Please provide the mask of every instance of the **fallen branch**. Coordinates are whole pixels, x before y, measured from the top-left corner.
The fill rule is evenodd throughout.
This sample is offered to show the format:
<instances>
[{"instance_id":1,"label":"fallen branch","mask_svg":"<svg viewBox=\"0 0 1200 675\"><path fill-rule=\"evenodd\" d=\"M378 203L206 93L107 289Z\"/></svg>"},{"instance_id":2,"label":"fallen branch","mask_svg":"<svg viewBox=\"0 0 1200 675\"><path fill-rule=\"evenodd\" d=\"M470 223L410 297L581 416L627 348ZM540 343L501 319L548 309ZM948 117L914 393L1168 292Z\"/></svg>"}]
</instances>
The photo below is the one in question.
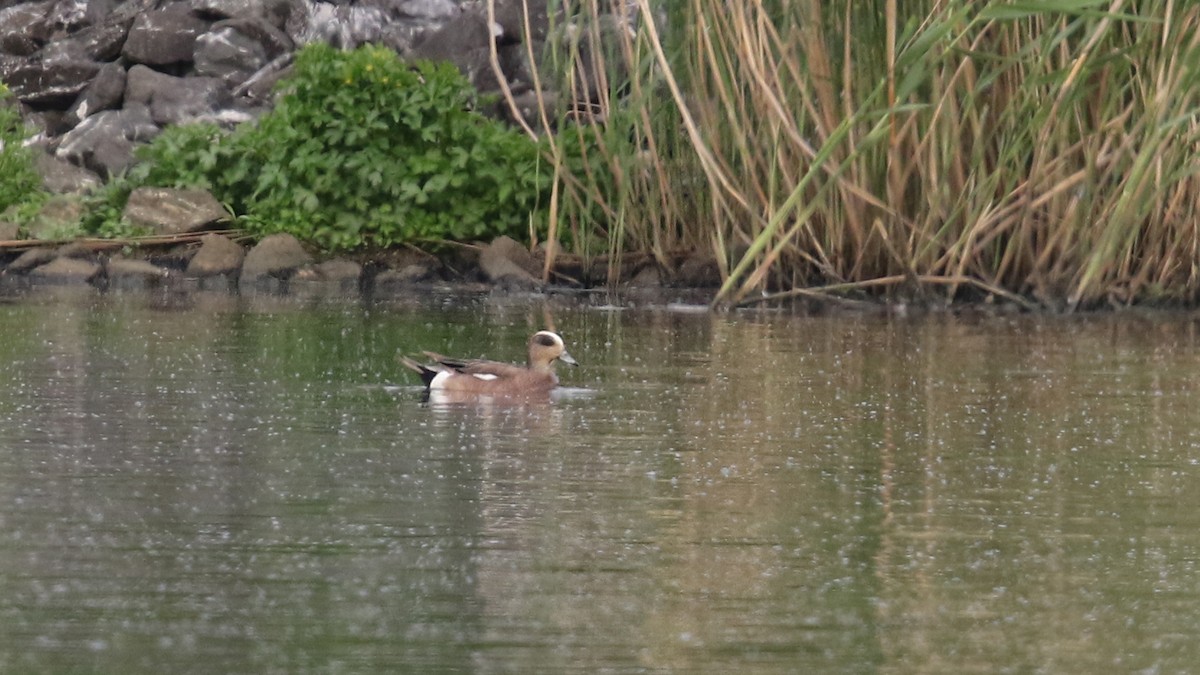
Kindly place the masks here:
<instances>
[{"instance_id":1,"label":"fallen branch","mask_svg":"<svg viewBox=\"0 0 1200 675\"><path fill-rule=\"evenodd\" d=\"M969 285L1019 305L1030 311L1038 311L1044 309L1041 305L1021 296L978 279L964 276L895 275L856 282L847 282L812 288L798 288L741 300L734 306L741 307L795 297L813 297L843 302L848 300L835 295L835 293L898 285L907 282L935 285Z\"/></svg>"},{"instance_id":2,"label":"fallen branch","mask_svg":"<svg viewBox=\"0 0 1200 675\"><path fill-rule=\"evenodd\" d=\"M244 230L232 229L230 230L214 230L166 235L152 235L118 238L83 238L44 240L0 240L0 250L11 251L19 251L47 247L56 247L71 244L79 245L94 251L100 251L128 247L146 247L165 246L198 242L204 235L219 234L235 240L251 236Z\"/></svg>"}]
</instances>

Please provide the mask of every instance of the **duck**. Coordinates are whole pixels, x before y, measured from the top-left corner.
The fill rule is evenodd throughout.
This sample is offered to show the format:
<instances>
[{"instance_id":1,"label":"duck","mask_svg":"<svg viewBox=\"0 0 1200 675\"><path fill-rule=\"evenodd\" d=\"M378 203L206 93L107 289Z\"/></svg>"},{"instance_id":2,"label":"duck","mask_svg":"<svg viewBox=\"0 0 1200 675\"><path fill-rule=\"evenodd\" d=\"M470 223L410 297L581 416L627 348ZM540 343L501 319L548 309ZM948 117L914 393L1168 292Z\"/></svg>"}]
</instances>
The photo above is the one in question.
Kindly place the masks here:
<instances>
[{"instance_id":1,"label":"duck","mask_svg":"<svg viewBox=\"0 0 1200 675\"><path fill-rule=\"evenodd\" d=\"M560 361L572 366L578 366L577 361L567 352L563 338L553 331L543 330L533 334L528 341L528 358L525 366L482 359L461 359L448 357L429 351L421 352L433 363L426 365L405 356L399 357L402 364L420 375L428 393L448 393L490 396L536 396L547 395L560 383L553 367Z\"/></svg>"}]
</instances>

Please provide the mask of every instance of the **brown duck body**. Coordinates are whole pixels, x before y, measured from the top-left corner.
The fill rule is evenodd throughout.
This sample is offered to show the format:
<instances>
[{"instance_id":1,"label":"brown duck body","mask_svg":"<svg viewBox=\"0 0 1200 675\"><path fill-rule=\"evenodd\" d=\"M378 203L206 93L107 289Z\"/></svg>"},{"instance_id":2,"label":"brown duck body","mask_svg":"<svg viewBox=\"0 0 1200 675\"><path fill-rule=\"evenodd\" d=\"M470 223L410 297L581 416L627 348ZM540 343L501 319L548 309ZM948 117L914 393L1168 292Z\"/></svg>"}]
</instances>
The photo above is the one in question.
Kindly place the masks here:
<instances>
[{"instance_id":1,"label":"brown duck body","mask_svg":"<svg viewBox=\"0 0 1200 675\"><path fill-rule=\"evenodd\" d=\"M531 337L528 344L528 360L525 366L480 359L457 359L426 351L424 355L433 362L427 366L406 357L401 358L402 363L419 374L429 392L449 392L472 395L497 396L546 395L559 384L554 369L555 362L560 361L573 365L578 365L566 350L562 337L550 331L540 331Z\"/></svg>"}]
</instances>

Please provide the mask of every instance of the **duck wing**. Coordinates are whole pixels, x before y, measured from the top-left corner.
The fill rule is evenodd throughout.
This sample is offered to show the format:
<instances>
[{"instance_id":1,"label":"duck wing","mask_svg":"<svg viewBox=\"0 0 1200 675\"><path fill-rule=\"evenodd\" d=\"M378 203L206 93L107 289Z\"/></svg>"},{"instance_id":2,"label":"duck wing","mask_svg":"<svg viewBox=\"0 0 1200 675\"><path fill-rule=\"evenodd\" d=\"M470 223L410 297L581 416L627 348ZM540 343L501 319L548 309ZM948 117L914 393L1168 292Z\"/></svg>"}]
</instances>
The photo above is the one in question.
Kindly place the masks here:
<instances>
[{"instance_id":1,"label":"duck wing","mask_svg":"<svg viewBox=\"0 0 1200 675\"><path fill-rule=\"evenodd\" d=\"M491 376L497 379L516 379L526 375L530 372L524 367L506 363L484 360L467 361L463 366L457 369L460 373L479 376Z\"/></svg>"},{"instance_id":2,"label":"duck wing","mask_svg":"<svg viewBox=\"0 0 1200 675\"><path fill-rule=\"evenodd\" d=\"M528 372L526 368L513 364L482 359L465 359L449 357L434 352L424 351L424 355L439 365L464 374L490 376L499 379L520 377Z\"/></svg>"}]
</instances>

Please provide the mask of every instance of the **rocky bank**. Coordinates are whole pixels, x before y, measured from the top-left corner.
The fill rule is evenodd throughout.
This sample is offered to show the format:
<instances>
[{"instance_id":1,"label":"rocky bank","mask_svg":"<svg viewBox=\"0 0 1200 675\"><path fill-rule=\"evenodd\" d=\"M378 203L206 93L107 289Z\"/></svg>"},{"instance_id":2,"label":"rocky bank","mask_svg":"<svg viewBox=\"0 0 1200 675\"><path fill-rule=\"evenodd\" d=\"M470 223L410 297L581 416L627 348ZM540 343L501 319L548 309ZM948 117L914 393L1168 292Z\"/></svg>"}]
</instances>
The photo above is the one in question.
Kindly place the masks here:
<instances>
[{"instance_id":1,"label":"rocky bank","mask_svg":"<svg viewBox=\"0 0 1200 675\"><path fill-rule=\"evenodd\" d=\"M541 54L544 41L578 34L568 17L556 17L554 35L543 2L530 2L526 17L522 0L496 0L492 16L482 0L365 0L358 2L295 0L0 0L0 78L15 96L23 118L37 133L29 142L37 151L36 166L47 190L57 195L25 229L40 242L15 241L17 227L0 219L0 276L10 282L88 283L103 287L172 284L227 288L285 288L299 283L359 291L447 281L482 282L532 290L544 284L541 255L505 238L483 246L464 246L460 254L436 257L411 250L382 251L353 258L318 259L288 235L275 235L253 245L227 235L229 214L208 192L147 188L133 192L123 216L157 234L135 247L96 241L46 245L60 228L79 217L77 199L132 165L136 145L151 141L165 126L205 120L231 126L251 120L272 106L272 86L288 72L296 49L318 40L348 49L366 43L386 45L404 57L451 61L485 94L501 88L489 54L495 39L500 70L518 105L501 104L490 114L537 125L528 53ZM551 275L552 282L575 286L605 284L706 286L717 281L715 265L682 256L668 267L635 258L615 263L560 258ZM616 26L622 22L612 13L605 25Z\"/></svg>"}]
</instances>

